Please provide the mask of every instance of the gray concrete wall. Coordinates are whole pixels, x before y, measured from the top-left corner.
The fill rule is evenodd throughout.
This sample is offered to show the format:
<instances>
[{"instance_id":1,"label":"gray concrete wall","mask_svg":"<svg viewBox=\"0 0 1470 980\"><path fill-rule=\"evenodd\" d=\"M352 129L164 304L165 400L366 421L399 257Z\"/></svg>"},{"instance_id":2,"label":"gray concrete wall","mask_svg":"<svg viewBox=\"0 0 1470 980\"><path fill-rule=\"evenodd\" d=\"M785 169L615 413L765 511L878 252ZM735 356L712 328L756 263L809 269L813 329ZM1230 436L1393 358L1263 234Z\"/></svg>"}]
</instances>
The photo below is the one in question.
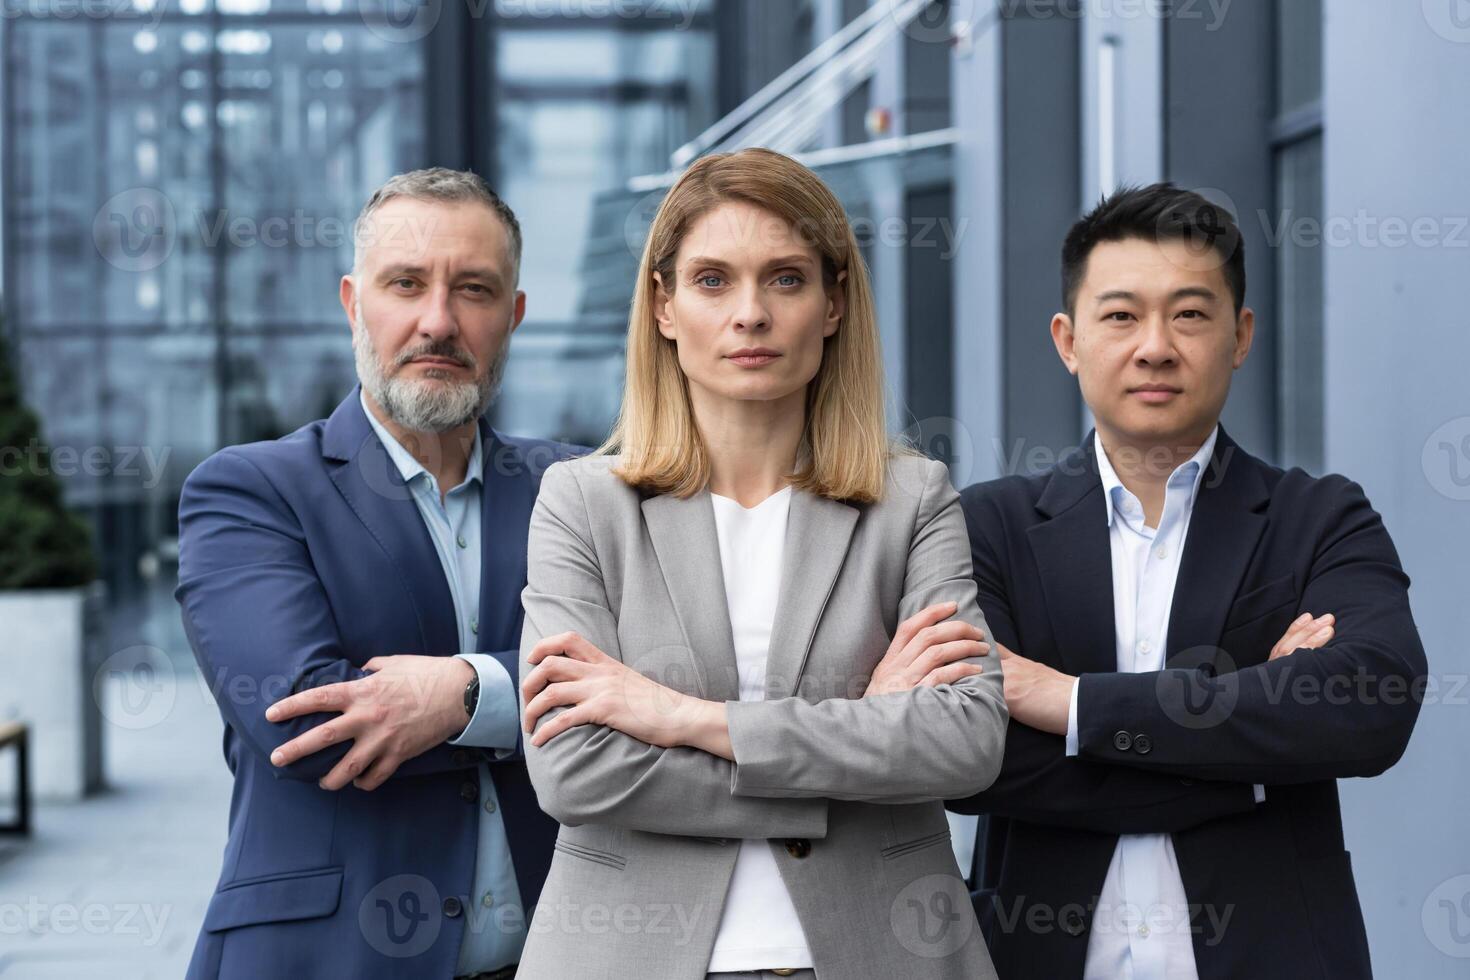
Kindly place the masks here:
<instances>
[{"instance_id":1,"label":"gray concrete wall","mask_svg":"<svg viewBox=\"0 0 1470 980\"><path fill-rule=\"evenodd\" d=\"M1361 483L1391 531L1412 581L1411 599L1435 680L1405 760L1380 778L1341 782L1346 825L1378 977L1432 980L1470 977L1470 755L1470 643L1470 315L1465 286L1470 275L1470 178L1470 6L1453 0L1389 4L1333 4L1328 11L1325 40L1325 215L1336 227L1325 247L1325 463Z\"/></svg>"}]
</instances>

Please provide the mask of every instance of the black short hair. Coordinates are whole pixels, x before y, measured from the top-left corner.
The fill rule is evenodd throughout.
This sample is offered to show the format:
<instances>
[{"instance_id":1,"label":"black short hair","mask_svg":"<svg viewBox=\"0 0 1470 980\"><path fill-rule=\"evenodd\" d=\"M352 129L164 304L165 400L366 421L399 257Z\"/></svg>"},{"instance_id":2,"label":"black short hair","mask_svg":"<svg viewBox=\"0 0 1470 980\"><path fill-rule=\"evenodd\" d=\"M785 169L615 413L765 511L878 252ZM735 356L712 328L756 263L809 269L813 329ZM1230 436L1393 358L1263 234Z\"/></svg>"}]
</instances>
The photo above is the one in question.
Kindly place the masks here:
<instances>
[{"instance_id":1,"label":"black short hair","mask_svg":"<svg viewBox=\"0 0 1470 980\"><path fill-rule=\"evenodd\" d=\"M1062 248L1062 289L1064 308L1069 316L1074 316L1077 295L1086 272L1088 258L1097 244L1136 238L1152 241L1184 240L1198 249L1213 249L1221 260L1222 270L1233 299L1237 317L1245 304L1246 280L1244 243L1236 221L1227 209L1194 192L1165 181L1144 187L1125 186L1108 196L1070 228Z\"/></svg>"}]
</instances>

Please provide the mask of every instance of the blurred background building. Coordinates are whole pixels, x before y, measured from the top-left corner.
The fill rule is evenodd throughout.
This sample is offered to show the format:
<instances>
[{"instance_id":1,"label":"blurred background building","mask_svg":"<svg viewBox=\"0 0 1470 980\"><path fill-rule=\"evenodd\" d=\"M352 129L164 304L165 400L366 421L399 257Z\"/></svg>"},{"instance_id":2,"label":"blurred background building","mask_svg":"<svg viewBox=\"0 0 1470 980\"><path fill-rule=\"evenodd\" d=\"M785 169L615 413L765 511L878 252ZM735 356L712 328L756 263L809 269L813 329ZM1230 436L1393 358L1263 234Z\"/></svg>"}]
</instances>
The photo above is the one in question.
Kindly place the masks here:
<instances>
[{"instance_id":1,"label":"blurred background building","mask_svg":"<svg viewBox=\"0 0 1470 980\"><path fill-rule=\"evenodd\" d=\"M1075 382L1058 363L1045 326L1059 304L1059 241L1080 212L1120 183L1173 179L1231 208L1245 233L1257 344L1236 381L1224 424L1248 450L1284 465L1345 472L1364 485L1398 542L1440 694L1426 707L1408 757L1385 776L1341 789L1365 915L1381 976L1461 977L1470 951L1470 879L1466 879L1463 939L1430 923L1434 889L1470 868L1456 816L1470 810L1470 779L1456 749L1470 738L1467 584L1470 580L1470 324L1459 286L1469 268L1470 14L1459 0L1379 4L1270 0L118 0L103 10L57 0L7 0L0 20L3 316L28 397L52 446L106 448L115 464L63 474L68 500L93 524L113 618L109 649L155 642L188 671L170 592L178 489L192 467L222 445L281 435L330 411L355 381L336 280L351 264L350 223L373 188L395 172L433 164L484 173L520 215L526 239L522 286L530 296L494 421L507 432L599 442L618 405L626 311L643 236L664 190L698 154L759 144L798 155L828 180L846 203L874 275L895 428L950 464L955 485L1045 466L1089 429ZM200 871L200 908L215 868Z\"/></svg>"}]
</instances>

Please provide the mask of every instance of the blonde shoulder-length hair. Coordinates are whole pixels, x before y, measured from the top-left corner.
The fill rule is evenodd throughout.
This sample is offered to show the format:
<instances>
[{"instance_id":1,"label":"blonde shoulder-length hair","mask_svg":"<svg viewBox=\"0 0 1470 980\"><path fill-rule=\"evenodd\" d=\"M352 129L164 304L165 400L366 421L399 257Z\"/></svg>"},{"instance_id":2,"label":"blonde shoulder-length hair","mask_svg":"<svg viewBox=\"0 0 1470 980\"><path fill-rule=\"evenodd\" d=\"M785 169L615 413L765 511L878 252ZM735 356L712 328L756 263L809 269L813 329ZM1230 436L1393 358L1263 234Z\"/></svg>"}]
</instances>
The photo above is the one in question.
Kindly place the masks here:
<instances>
[{"instance_id":1,"label":"blonde shoulder-length hair","mask_svg":"<svg viewBox=\"0 0 1470 980\"><path fill-rule=\"evenodd\" d=\"M627 335L626 380L620 412L611 434L595 454L622 454L614 473L631 485L650 492L687 497L706 487L710 477L709 453L696 426L686 377L679 364L675 343L659 334L655 317L655 275L672 290L677 252L690 228L698 219L726 202L746 202L780 217L820 253L825 287L844 290L846 311L833 335L825 339L820 368L807 388L805 423L796 468L787 478L796 489L847 502L870 503L881 499L890 456L915 452L887 436L879 336L869 276L850 224L838 199L814 172L788 157L764 148L702 157L673 185L658 209L642 254Z\"/></svg>"}]
</instances>

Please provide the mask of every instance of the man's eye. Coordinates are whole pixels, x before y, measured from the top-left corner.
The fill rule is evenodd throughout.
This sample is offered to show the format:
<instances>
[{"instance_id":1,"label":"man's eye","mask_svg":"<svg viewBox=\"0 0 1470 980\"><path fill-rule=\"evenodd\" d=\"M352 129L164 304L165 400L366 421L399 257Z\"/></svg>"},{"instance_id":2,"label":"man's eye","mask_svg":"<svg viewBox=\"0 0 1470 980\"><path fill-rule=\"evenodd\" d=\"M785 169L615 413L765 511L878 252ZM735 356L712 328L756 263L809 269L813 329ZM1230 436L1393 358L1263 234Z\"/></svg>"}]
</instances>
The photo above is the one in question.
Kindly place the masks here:
<instances>
[{"instance_id":1,"label":"man's eye","mask_svg":"<svg viewBox=\"0 0 1470 980\"><path fill-rule=\"evenodd\" d=\"M1104 318L1105 320L1115 322L1126 322L1132 319L1132 314L1125 311L1120 311L1108 314Z\"/></svg>"},{"instance_id":2,"label":"man's eye","mask_svg":"<svg viewBox=\"0 0 1470 980\"><path fill-rule=\"evenodd\" d=\"M488 288L481 284L475 283L467 283L464 288L477 294L488 294Z\"/></svg>"},{"instance_id":3,"label":"man's eye","mask_svg":"<svg viewBox=\"0 0 1470 980\"><path fill-rule=\"evenodd\" d=\"M406 278L400 278L393 280L391 284L403 288L411 288L413 284L413 280Z\"/></svg>"},{"instance_id":4,"label":"man's eye","mask_svg":"<svg viewBox=\"0 0 1470 980\"><path fill-rule=\"evenodd\" d=\"M1178 316L1191 319L1199 319L1204 317L1204 312L1197 310L1184 310Z\"/></svg>"}]
</instances>

